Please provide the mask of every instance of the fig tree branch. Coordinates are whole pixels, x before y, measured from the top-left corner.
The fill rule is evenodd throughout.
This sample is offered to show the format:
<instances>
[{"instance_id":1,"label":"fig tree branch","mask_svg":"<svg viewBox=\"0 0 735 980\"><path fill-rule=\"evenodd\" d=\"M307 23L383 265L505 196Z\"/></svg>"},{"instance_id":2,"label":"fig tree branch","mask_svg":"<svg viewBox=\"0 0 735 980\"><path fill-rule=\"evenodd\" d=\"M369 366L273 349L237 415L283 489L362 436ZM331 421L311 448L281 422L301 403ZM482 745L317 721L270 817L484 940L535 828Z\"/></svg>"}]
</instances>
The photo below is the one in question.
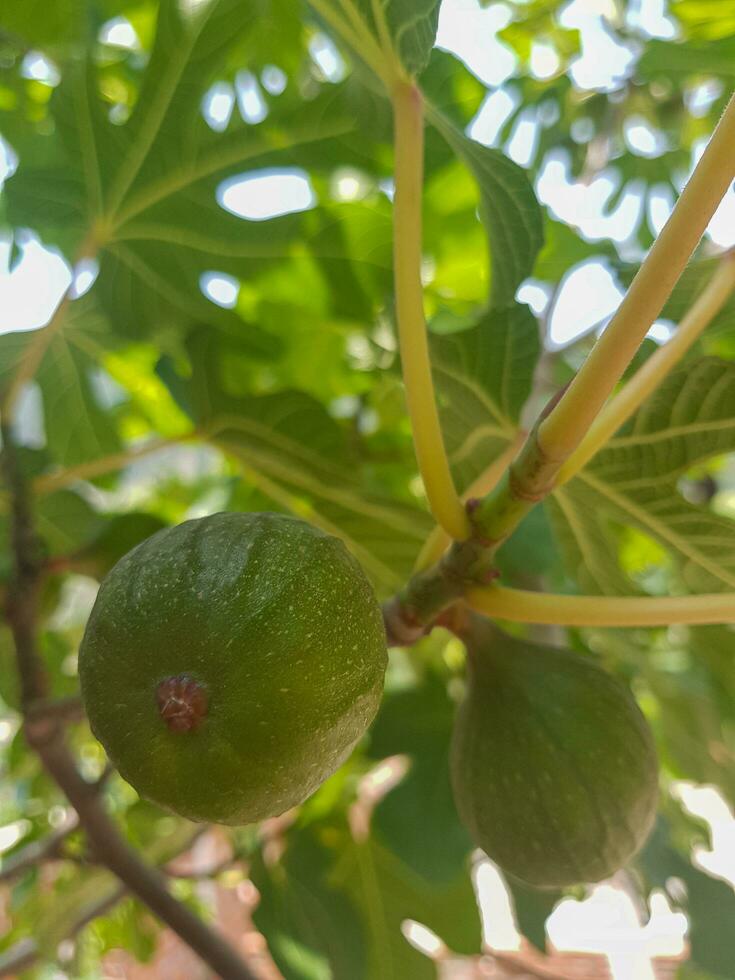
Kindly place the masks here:
<instances>
[{"instance_id":1,"label":"fig tree branch","mask_svg":"<svg viewBox=\"0 0 735 980\"><path fill-rule=\"evenodd\" d=\"M735 177L735 97L733 97L693 173L665 225L642 264L617 312L555 408L542 423L538 435L539 446L545 457L562 463L578 446L637 351L651 325L659 315L724 195Z\"/></svg>"},{"instance_id":2,"label":"fig tree branch","mask_svg":"<svg viewBox=\"0 0 735 980\"><path fill-rule=\"evenodd\" d=\"M606 400L622 376L652 323L659 314L724 194L735 176L735 96L731 102L664 228L643 263L615 316L570 384L547 409L529 435L528 440L496 491L479 502L471 517L476 536L484 541L489 550L497 549L534 505L551 493L560 468L582 441Z\"/></svg>"},{"instance_id":3,"label":"fig tree branch","mask_svg":"<svg viewBox=\"0 0 735 980\"><path fill-rule=\"evenodd\" d=\"M446 453L435 397L423 305L421 215L424 123L422 94L414 84L400 82L393 89L395 157L394 237L394 264L396 309L402 370L417 459L431 511L439 524L451 538L460 540L468 537L471 531L466 513L455 488Z\"/></svg>"},{"instance_id":4,"label":"fig tree branch","mask_svg":"<svg viewBox=\"0 0 735 980\"><path fill-rule=\"evenodd\" d=\"M608 441L623 424L628 421L682 358L726 303L735 288L735 249L725 254L707 286L681 321L674 335L653 354L603 409L578 447L561 468L555 480L555 485L561 485L573 477Z\"/></svg>"},{"instance_id":5,"label":"fig tree branch","mask_svg":"<svg viewBox=\"0 0 735 980\"><path fill-rule=\"evenodd\" d=\"M32 705L47 698L48 685L36 644L37 622L37 600L41 575L40 549L35 535L27 490L17 462L11 429L4 418L2 428L3 447L2 456L3 470L11 498L11 538L14 567L6 593L6 612L16 648L16 659L21 682L21 701L26 739L51 777L65 794L76 811L95 858L116 875L125 886L183 939L218 975L236 980L254 980L253 973L226 941L171 895L160 872L146 864L126 843L105 810L96 786L85 781L79 772L66 740L62 722L56 717L33 718Z\"/></svg>"},{"instance_id":6,"label":"fig tree branch","mask_svg":"<svg viewBox=\"0 0 735 980\"><path fill-rule=\"evenodd\" d=\"M618 311L572 382L550 402L494 489L479 500L468 501L472 535L452 531L453 513L438 523L456 540L434 564L426 567L443 543L439 533L419 558L418 570L399 594L385 604L384 613L389 642L413 643L442 611L464 596L466 589L491 585L498 574L492 565L495 553L529 511L553 490L561 468L581 444L672 291L735 174L735 101L733 97L670 217L635 278ZM692 310L672 346L662 351L599 425L615 430L663 379L724 302L732 288L730 262L726 261L710 287ZM420 281L420 212L414 199L412 217L414 235L408 246L413 248L410 313L414 316L413 327L426 340ZM415 101L419 93L411 86L396 90L394 101L396 120L396 174L398 186L398 144L401 131L421 136L409 93ZM404 373L419 462L433 513L437 516L421 455L444 444L433 434L422 441L411 405L410 385L404 362ZM727 600L717 596L715 604L692 597L696 605L683 607L700 623L702 615L728 616ZM398 264L405 249L399 247L398 234L405 226L396 208L396 300L401 282ZM584 451L593 455L609 432L594 431ZM431 390L425 382L432 377L426 350L423 393ZM422 170L413 168L414 188L420 185ZM448 500L446 482L436 497ZM439 425L432 391L431 406ZM450 487L451 476L443 453Z\"/></svg>"},{"instance_id":7,"label":"fig tree branch","mask_svg":"<svg viewBox=\"0 0 735 980\"><path fill-rule=\"evenodd\" d=\"M27 969L39 960L42 954L37 942L33 939L22 939L0 955L0 977L17 975L21 970ZM66 938L73 938L87 925L95 919L105 914L109 911L128 894L128 890L123 886L119 886L107 891L94 902L85 906L67 934ZM187 842L183 853L189 850L199 833Z\"/></svg>"},{"instance_id":8,"label":"fig tree branch","mask_svg":"<svg viewBox=\"0 0 735 980\"><path fill-rule=\"evenodd\" d=\"M442 554L450 539L437 527L424 545L416 565L416 573L400 595L385 605L389 634L395 642L415 642L433 618L449 605L467 594L472 605L490 615L520 622L543 623L571 626L655 626L670 622L697 624L733 622L735 598L729 594L677 597L668 608L659 598L633 597L615 600L604 597L545 596L536 593L505 589L493 584L486 588L471 581L480 568L491 583L493 576L490 560L495 545L483 549L482 539L456 544ZM728 299L735 287L735 251L726 254L706 287L682 320L674 336L653 354L603 411L578 450L559 471L553 486L567 481L602 447L612 433L628 420L680 360ZM492 476L492 484L498 481L497 460L479 480ZM468 496L491 490L473 484ZM526 502L519 500L516 505L525 514ZM507 451L512 457L519 447L517 443ZM512 524L513 510L509 507L506 514ZM463 580L464 570L470 570L470 579ZM502 460L505 465L509 458L505 453ZM512 462L511 474L519 462Z\"/></svg>"},{"instance_id":9,"label":"fig tree branch","mask_svg":"<svg viewBox=\"0 0 735 980\"><path fill-rule=\"evenodd\" d=\"M523 444L526 434L520 431L514 439L467 489L463 495L463 499L472 499L490 493L497 485L499 481ZM439 559L451 542L451 538L438 524L427 539L416 561L415 571L419 572L428 568Z\"/></svg>"}]
</instances>

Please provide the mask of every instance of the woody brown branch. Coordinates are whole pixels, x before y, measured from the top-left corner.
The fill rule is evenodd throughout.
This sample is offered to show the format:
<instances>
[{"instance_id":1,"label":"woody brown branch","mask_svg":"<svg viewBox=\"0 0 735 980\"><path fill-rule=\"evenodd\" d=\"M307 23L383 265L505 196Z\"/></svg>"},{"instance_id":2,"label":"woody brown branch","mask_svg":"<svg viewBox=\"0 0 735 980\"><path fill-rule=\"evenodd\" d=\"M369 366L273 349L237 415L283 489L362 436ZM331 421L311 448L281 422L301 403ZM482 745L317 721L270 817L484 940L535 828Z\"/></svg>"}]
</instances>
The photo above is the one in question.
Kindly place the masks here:
<instances>
[{"instance_id":1,"label":"woody brown branch","mask_svg":"<svg viewBox=\"0 0 735 980\"><path fill-rule=\"evenodd\" d=\"M33 705L48 698L48 681L37 648L38 595L42 572L41 550L33 525L29 496L19 465L10 427L4 418L1 428L3 442L2 469L11 499L11 547L14 567L6 594L6 613L15 644L17 666L21 682L21 704L24 717L24 734L29 745L37 754L44 768L67 797L74 808L96 859L114 873L126 887L182 938L219 976L234 980L255 980L254 974L226 941L171 895L161 873L148 865L129 847L104 809L97 786L84 780L67 745L62 718L54 714L34 714Z\"/></svg>"}]
</instances>

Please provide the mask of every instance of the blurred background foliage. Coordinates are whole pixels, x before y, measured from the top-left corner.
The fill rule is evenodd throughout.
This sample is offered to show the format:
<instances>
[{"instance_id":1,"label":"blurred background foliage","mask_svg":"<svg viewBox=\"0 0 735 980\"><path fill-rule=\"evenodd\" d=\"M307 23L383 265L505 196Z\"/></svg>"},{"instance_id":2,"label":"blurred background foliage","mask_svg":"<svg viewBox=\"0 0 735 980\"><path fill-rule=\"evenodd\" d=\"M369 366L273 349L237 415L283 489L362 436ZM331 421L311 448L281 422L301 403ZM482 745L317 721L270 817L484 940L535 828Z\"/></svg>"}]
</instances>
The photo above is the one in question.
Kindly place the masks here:
<instances>
[{"instance_id":1,"label":"blurred background foliage","mask_svg":"<svg viewBox=\"0 0 735 980\"><path fill-rule=\"evenodd\" d=\"M55 698L77 695L75 655L98 580L125 551L163 525L223 509L288 510L344 537L384 597L402 585L431 527L416 470L396 355L391 279L391 135L390 109L364 66L330 36L321 18L295 0L5 0L0 11L0 134L6 162L0 221L9 271L20 268L36 237L74 268L76 297L69 303L32 382L23 388L16 427L48 560L41 642ZM484 5L445 0L438 42L420 79L432 107L425 162L425 300L431 328L437 390L454 473L461 488L473 481L571 374L595 338L595 291L600 269L614 284L628 282L711 134L735 79L735 2L733 0L508 0ZM456 818L445 759L464 658L460 645L440 630L410 651L393 651L385 701L370 735L344 768L297 812L263 826L197 836L197 828L138 799L115 775L82 720L72 719L70 732L85 777L95 779L131 843L162 867L206 841L205 869L191 861L174 880L177 893L207 916L246 915L250 951L268 977L276 967L288 979L434 977L438 968L425 953L479 958L484 945L471 873L471 842ZM531 515L500 554L504 581L522 587L610 594L732 589L735 580L735 300L715 320L687 361L586 471ZM592 652L632 684L657 736L664 769L662 819L646 851L620 878L645 922L651 893L664 893L690 920L688 977L735 977L735 896L729 884L706 873L692 860L694 846L708 845L706 827L681 806L678 780L713 785L735 804L735 636L729 627L568 631L567 643ZM18 699L8 630L0 626L0 969L30 977L99 977L112 949L144 961L160 953L162 940L151 917L92 862L71 812L27 750L19 731ZM675 324L714 271L723 233L708 236L644 347L639 363ZM563 896L531 893L510 884L517 922L530 942L544 947L544 921ZM34 344L35 331L6 330L0 335L0 386L7 385ZM446 946L425 944L423 953L404 938L405 922L423 924ZM0 502L0 576L8 574L6 501ZM451 50L455 36L476 37L463 58Z\"/></svg>"}]
</instances>

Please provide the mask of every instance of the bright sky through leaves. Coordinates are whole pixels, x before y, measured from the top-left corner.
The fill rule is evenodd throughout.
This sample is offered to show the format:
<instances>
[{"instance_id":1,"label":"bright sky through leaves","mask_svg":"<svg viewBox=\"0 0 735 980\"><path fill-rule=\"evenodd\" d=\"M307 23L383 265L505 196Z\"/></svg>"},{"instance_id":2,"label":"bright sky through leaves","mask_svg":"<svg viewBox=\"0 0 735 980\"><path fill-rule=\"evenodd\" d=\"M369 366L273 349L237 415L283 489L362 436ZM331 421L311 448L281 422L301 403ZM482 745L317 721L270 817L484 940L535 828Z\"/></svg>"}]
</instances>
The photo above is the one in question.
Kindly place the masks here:
<instances>
[{"instance_id":1,"label":"bright sky through leaves","mask_svg":"<svg viewBox=\"0 0 735 980\"><path fill-rule=\"evenodd\" d=\"M513 107L513 97L501 87L516 65L515 55L495 35L510 22L510 11L501 3L482 9L476 0L443 0L437 44L457 53L491 89L483 107L468 131L477 140L495 146L498 130ZM549 156L536 185L541 200L561 219L578 225L588 239L626 242L636 222L641 204L640 192L629 187L611 214L606 213L606 202L616 188L615 177L600 176L587 185L571 180L564 156ZM34 242L26 248L14 272L0 271L0 303L7 312L0 332L34 328L44 324L68 283L69 274L62 261ZM631 60L629 52L609 35L602 19L609 5L603 0L592 3L575 0L562 11L562 24L581 30L583 52L573 71L574 82L585 88L606 89L625 73ZM586 275L568 276L557 302L550 335L554 344L565 344L594 324L603 322L613 312L615 298L621 296L603 262L585 265ZM315 199L305 174L291 173L249 175L220 189L220 203L234 213L254 222L310 207ZM266 116L257 81L246 71L239 74L236 93L227 83L217 83L209 92L202 109L213 130L224 130L237 102L244 119L255 125ZM663 14L663 0L642 0L630 6L629 21L657 37L671 36L671 23ZM532 112L522 115L505 147L511 158L526 166L533 155L538 127ZM325 35L316 35L311 44L311 55L329 80L336 81L345 73L338 51ZM712 222L709 235L722 248L735 244L735 191L731 191ZM641 120L630 119L625 129L631 149L647 157L660 152L657 134ZM120 17L104 26L101 37L109 44L133 48L138 42L132 27ZM39 55L28 61L28 71L36 78L48 79L52 71ZM540 48L533 62L542 78L548 59ZM660 200L657 212L660 226L669 208ZM572 318L568 311L582 309L585 315Z\"/></svg>"},{"instance_id":2,"label":"bright sky through leaves","mask_svg":"<svg viewBox=\"0 0 735 980\"><path fill-rule=\"evenodd\" d=\"M391 122L387 105L352 72L353 58L325 21L285 24L279 37L221 31L247 0L211 0L226 13L190 60L176 58L187 31L163 46L145 84L157 87L168 68L173 112L153 120L135 177L120 196L124 218L94 260L74 268L75 293L90 295L68 307L42 364L18 397L17 438L39 457L43 479L131 451L131 465L39 497L39 516L53 556L65 554L114 511L152 510L170 524L222 510L276 508L301 514L342 536L387 593L401 587L430 528L397 371L391 267ZM676 70L674 61L699 43L686 18L704 10L705 0L443 0L436 51L422 81L429 96L471 139L427 125L423 281L442 422L457 488L464 492L580 363L596 329L605 327L712 131L731 81L727 57L711 78L709 60ZM537 509L502 556L504 579L526 571L561 591L657 594L735 582L723 517L735 514L731 452L732 371L714 371L732 352L732 304L704 336L678 387L634 419L588 469ZM27 143L0 81L0 115L22 162L0 205L16 240L0 242L0 331L6 366L32 338L6 335L41 327L70 282L73 270L51 243L74 255L78 228L125 172L115 140L135 139L135 127L107 126L129 120L154 37L153 5L87 0L101 16L126 11L103 26L88 98L100 124L95 157L86 156L73 97L86 98L61 47L35 36L16 58L17 92L37 94L49 131L29 112ZM660 739L673 760L665 778L713 782L732 798L731 761L718 742L732 717L702 706L709 662L690 655L678 630L576 638L635 678L636 692L659 726L689 719ZM605 884L581 902L563 901L547 923L557 948L613 949L615 980L647 975L649 954L681 951L687 920L654 892L651 921L641 930L630 898ZM375 823L399 861L455 870L470 854L467 840L452 841L452 807L434 806L441 758L390 737L374 759L411 759L408 778L376 808ZM718 261L717 248L735 244L735 194L731 189L712 222L702 248L649 337L665 342ZM466 874L464 898L452 927L449 900L396 924L396 977L414 976L400 968L404 938L429 954L459 948L476 906ZM488 863L475 876L484 904L486 938L501 948L518 948L518 898ZM701 864L726 873L734 823L720 796L700 801L700 814L717 820L714 851ZM54 616L52 630L82 629L94 595L92 579L82 578ZM680 825L673 845L685 866L640 887L643 899L671 878L698 886ZM261 915L291 897L261 868ZM390 911L390 870L378 869L378 908ZM55 208L69 186L74 220L54 226ZM0 182L16 168L16 153L0 140ZM436 733L455 707L444 694L427 730ZM0 851L18 837L18 811L0 829ZM432 803L406 817L400 801L424 800L422 778ZM336 101L348 128L324 134ZM138 447L161 438L172 446L138 458ZM226 432L203 445L190 436L216 430L225 420ZM287 861L298 849L299 828L288 829ZM442 844L422 851L415 827ZM401 712L400 739L410 736L411 711ZM694 906L686 908L692 925L710 918ZM440 650L428 665L456 668ZM550 349L539 361L539 320ZM717 485L711 508L696 498ZM50 653L68 641L50 633ZM411 10L416 0L395 0L395 8ZM199 164L213 169L189 180ZM220 169L222 147L234 150Z\"/></svg>"}]
</instances>

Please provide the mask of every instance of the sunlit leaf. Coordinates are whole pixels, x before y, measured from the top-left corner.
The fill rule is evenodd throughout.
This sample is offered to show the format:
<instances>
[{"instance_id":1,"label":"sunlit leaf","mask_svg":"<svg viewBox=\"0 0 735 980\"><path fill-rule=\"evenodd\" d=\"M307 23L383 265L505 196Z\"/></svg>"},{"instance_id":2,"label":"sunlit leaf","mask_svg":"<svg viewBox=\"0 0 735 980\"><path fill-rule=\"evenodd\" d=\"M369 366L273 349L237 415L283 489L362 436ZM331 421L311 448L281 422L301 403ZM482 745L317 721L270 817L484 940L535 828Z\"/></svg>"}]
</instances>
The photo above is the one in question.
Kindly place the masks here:
<instances>
[{"instance_id":1,"label":"sunlit leaf","mask_svg":"<svg viewBox=\"0 0 735 980\"><path fill-rule=\"evenodd\" d=\"M539 352L538 325L526 306L516 305L507 310L488 313L471 329L444 336L433 336L431 341L434 373L440 396L440 408L449 457L459 485L466 488L514 437L521 408L530 392L530 382Z\"/></svg>"},{"instance_id":2,"label":"sunlit leaf","mask_svg":"<svg viewBox=\"0 0 735 980\"><path fill-rule=\"evenodd\" d=\"M211 334L199 333L193 336L194 372L190 384L172 376L178 398L199 424L204 424L212 439L239 462L245 482L252 482L281 509L289 510L343 538L380 589L394 589L415 558L430 524L427 514L382 494L367 491L350 472L356 466L341 428L316 399L293 389L268 394L242 397L228 394L222 381L220 352Z\"/></svg>"},{"instance_id":3,"label":"sunlit leaf","mask_svg":"<svg viewBox=\"0 0 735 980\"><path fill-rule=\"evenodd\" d=\"M373 70L384 68L387 58L386 43L397 52L400 61L410 74L417 74L425 67L435 40L440 5L439 0L378 0L374 3L369 0L310 0L311 5L327 27L359 57L363 56ZM366 42L375 47L375 53L367 54L364 49Z\"/></svg>"},{"instance_id":4,"label":"sunlit leaf","mask_svg":"<svg viewBox=\"0 0 735 980\"><path fill-rule=\"evenodd\" d=\"M334 853L318 843L314 833L300 831L291 833L283 859L276 863L267 862L259 856L251 871L252 879L261 896L253 919L268 941L271 954L285 976L300 980L326 980L330 978L367 977L365 958L363 927L356 910L346 893L333 882Z\"/></svg>"},{"instance_id":5,"label":"sunlit leaf","mask_svg":"<svg viewBox=\"0 0 735 980\"><path fill-rule=\"evenodd\" d=\"M730 885L696 868L672 846L665 820L660 820L654 834L637 860L650 886L665 889L672 880L680 880L686 890L686 896L681 903L688 912L691 920L689 937L694 965L723 980L728 977L735 954L735 938L728 926L735 915L735 893Z\"/></svg>"},{"instance_id":6,"label":"sunlit leaf","mask_svg":"<svg viewBox=\"0 0 735 980\"><path fill-rule=\"evenodd\" d=\"M377 758L406 753L410 760L408 774L379 802L373 817L373 830L413 871L430 881L441 883L453 880L467 864L472 846L469 836L457 816L449 778L449 744L456 706L448 696L445 682L430 673L424 683L413 689L388 694L371 732L370 753Z\"/></svg>"},{"instance_id":7,"label":"sunlit leaf","mask_svg":"<svg viewBox=\"0 0 735 980\"><path fill-rule=\"evenodd\" d=\"M454 882L440 885L432 884L415 874L398 858L372 839L361 842L344 843L335 873L335 881L351 895L354 902L363 915L368 938L368 976L396 980L407 977L411 980L433 980L437 969L428 958L410 946L400 928L406 920L415 921L431 930L453 950L467 954L477 953L481 947L479 915L471 883L466 873L460 874Z\"/></svg>"},{"instance_id":8,"label":"sunlit leaf","mask_svg":"<svg viewBox=\"0 0 735 980\"><path fill-rule=\"evenodd\" d=\"M491 260L491 279L490 302L492 307L501 309L512 304L518 287L531 272L537 255L543 244L543 227L541 210L525 171L497 150L486 147L466 137L437 110L431 112L429 117L442 135L475 176L480 191L480 213L488 235Z\"/></svg>"}]
</instances>

